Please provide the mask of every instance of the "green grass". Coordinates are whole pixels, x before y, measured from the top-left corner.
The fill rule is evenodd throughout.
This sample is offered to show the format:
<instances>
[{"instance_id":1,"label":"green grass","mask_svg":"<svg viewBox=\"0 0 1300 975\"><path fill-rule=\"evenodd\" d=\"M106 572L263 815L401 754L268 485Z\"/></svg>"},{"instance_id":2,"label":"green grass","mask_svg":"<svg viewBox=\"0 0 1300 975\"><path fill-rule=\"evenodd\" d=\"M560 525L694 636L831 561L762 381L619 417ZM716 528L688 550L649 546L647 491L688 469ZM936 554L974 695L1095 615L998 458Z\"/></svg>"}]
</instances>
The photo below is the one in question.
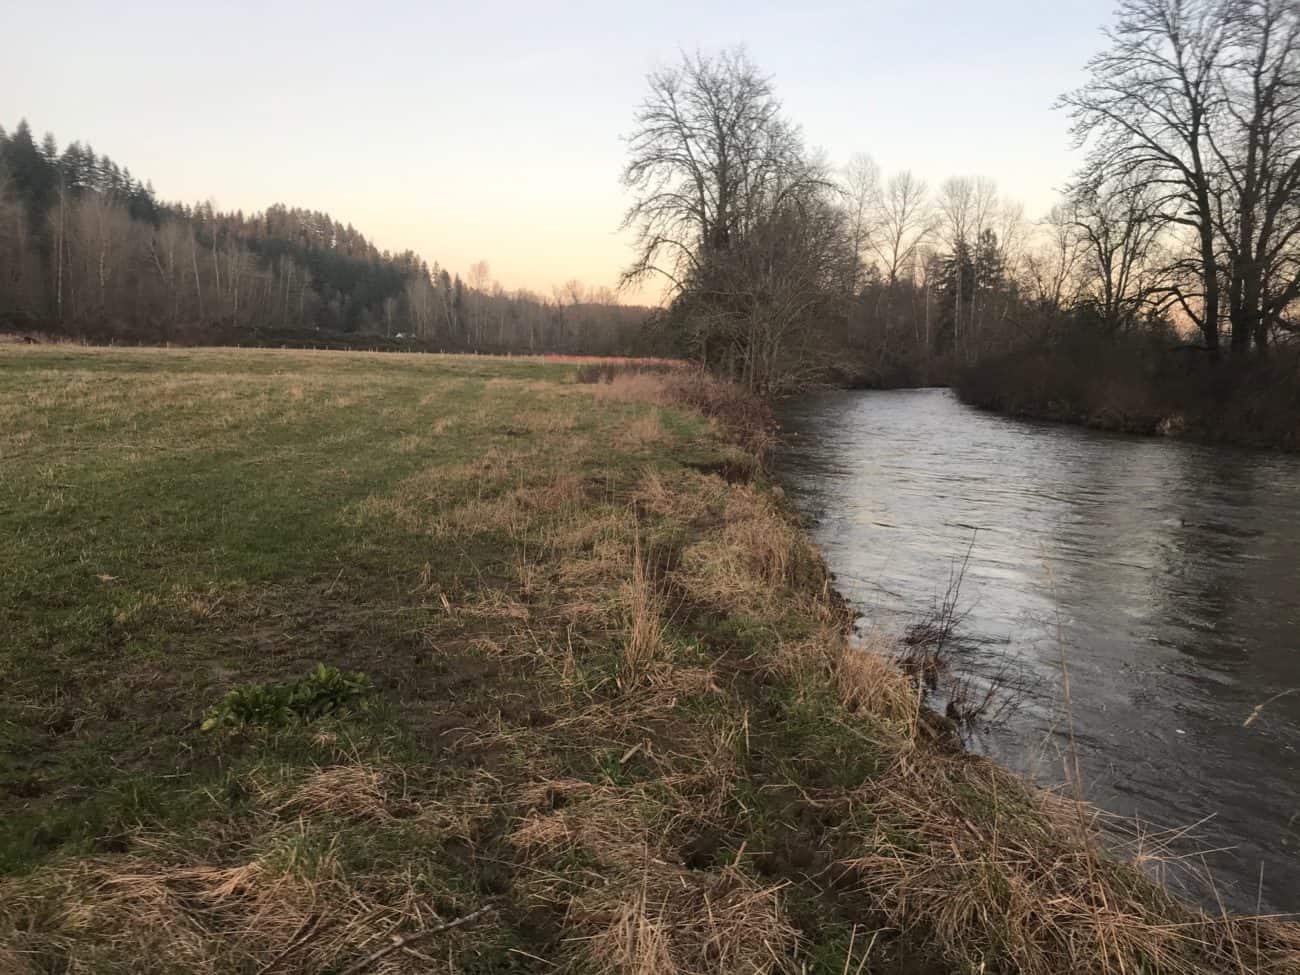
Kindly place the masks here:
<instances>
[{"instance_id":1,"label":"green grass","mask_svg":"<svg viewBox=\"0 0 1300 975\"><path fill-rule=\"evenodd\" d=\"M618 404L578 412L566 390L569 368L528 361L252 352L75 351L60 349L0 355L0 537L0 602L6 634L0 672L8 691L0 705L0 859L10 869L30 867L68 843L81 850L130 821L165 826L164 805L140 797L177 791L212 764L212 744L193 732L203 710L235 683L295 677L318 661L365 670L399 701L418 687L420 663L440 637L456 640L465 626L447 618L437 592L454 599L511 583L521 543L496 523L481 523L465 531L437 532L435 519L475 501L551 480L572 469L596 471L595 446L643 407ZM431 492L402 524L374 502L392 498L411 477L425 480ZM631 478L644 450L600 459L600 477ZM700 423L683 416L679 429L699 433ZM48 818L59 826L34 831L31 823ZM537 388L538 381L557 384L553 395Z\"/></svg>"},{"instance_id":2,"label":"green grass","mask_svg":"<svg viewBox=\"0 0 1300 975\"><path fill-rule=\"evenodd\" d=\"M680 548L693 538L688 525L636 517L630 498L647 473L718 464L734 452L701 416L669 406L593 395L572 381L572 367L527 360L224 351L5 349L0 368L0 610L6 631L0 674L10 692L0 702L0 867L30 894L83 863L104 871L157 842L190 861L212 865L247 860L318 884L335 869L364 887L367 869L428 896L445 912L508 887L480 853L504 855L503 791L576 769L601 786L629 787L663 772L647 753L624 759L629 743L614 736L533 735L574 705L604 710L617 695L624 587L643 535L651 553ZM322 663L366 675L375 684L376 707L314 721L203 722L225 700L265 702ZM400 769L403 814L349 825L328 808L288 829L282 803L313 777L337 768L381 769L388 785ZM102 943L104 966L123 969L139 946L82 928L67 939ZM232 943L218 930L204 951L237 967L255 946ZM32 907L25 926L51 925L42 952L62 958L61 924ZM466 971L501 955L494 936L467 944ZM687 631L671 639L695 665L707 664L707 650ZM536 657L562 640L571 671ZM523 936L509 926L496 933L512 944ZM572 584L562 576L585 564Z\"/></svg>"}]
</instances>

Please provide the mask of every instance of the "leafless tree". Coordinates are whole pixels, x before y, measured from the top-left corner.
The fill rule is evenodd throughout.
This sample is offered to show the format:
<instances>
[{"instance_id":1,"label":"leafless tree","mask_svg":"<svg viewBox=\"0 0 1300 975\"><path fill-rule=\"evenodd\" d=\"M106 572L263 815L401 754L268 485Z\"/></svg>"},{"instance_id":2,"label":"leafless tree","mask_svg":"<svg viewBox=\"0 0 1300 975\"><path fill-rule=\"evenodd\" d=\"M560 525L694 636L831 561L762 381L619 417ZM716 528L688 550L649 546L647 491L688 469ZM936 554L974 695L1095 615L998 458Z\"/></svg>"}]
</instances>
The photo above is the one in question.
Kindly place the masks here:
<instances>
[{"instance_id":1,"label":"leafless tree","mask_svg":"<svg viewBox=\"0 0 1300 975\"><path fill-rule=\"evenodd\" d=\"M714 265L714 287L722 301L708 303L710 325L729 341L728 358L735 364L734 373L751 389L771 391L799 385L825 369L833 354L829 349L818 349L808 344L809 323L833 317L830 308L843 299L847 285L857 273L858 262L851 249L851 225L833 198L813 194L769 212L748 230L744 246L733 248Z\"/></svg>"},{"instance_id":2,"label":"leafless tree","mask_svg":"<svg viewBox=\"0 0 1300 975\"><path fill-rule=\"evenodd\" d=\"M1214 201L1224 182L1211 145L1211 128L1221 120L1225 109L1220 81L1226 42L1222 15L1227 6L1219 0L1121 0L1116 25L1106 32L1110 47L1089 62L1090 81L1062 98L1062 104L1070 109L1077 141L1091 145L1084 181L1101 185L1124 179L1140 181L1153 189L1155 212L1163 224L1187 228L1192 233L1196 271L1193 288L1173 279L1167 284L1169 296L1200 330L1207 349L1218 350L1220 333L1221 270Z\"/></svg>"},{"instance_id":3,"label":"leafless tree","mask_svg":"<svg viewBox=\"0 0 1300 975\"><path fill-rule=\"evenodd\" d=\"M730 371L754 389L773 388L798 372L814 348L792 339L794 329L809 330L817 317L812 313L833 286L841 302L851 293L858 260L840 194L822 164L806 154L798 130L783 118L769 79L757 70L741 48L710 57L698 53L649 76L650 92L637 113L623 179L636 196L623 222L637 234L637 257L623 277L628 284L657 275L668 281L675 327L689 349L707 364Z\"/></svg>"},{"instance_id":4,"label":"leafless tree","mask_svg":"<svg viewBox=\"0 0 1300 975\"><path fill-rule=\"evenodd\" d=\"M1138 321L1144 308L1160 311L1180 287L1166 280L1168 261L1158 256L1164 222L1160 212L1162 192L1137 178L1102 184L1082 184L1074 188L1067 206L1070 227L1077 236L1082 249L1080 256L1081 290L1095 308L1102 323L1113 333L1128 329Z\"/></svg>"},{"instance_id":5,"label":"leafless tree","mask_svg":"<svg viewBox=\"0 0 1300 975\"><path fill-rule=\"evenodd\" d=\"M1109 33L1110 47L1090 63L1091 81L1062 100L1072 110L1076 136L1091 146L1085 184L1141 183L1171 255L1163 288L1170 301L1201 330L1206 348L1218 350L1223 322L1230 324L1233 352L1266 348L1273 331L1285 324L1286 311L1300 296L1300 7L1292 0L1124 0L1116 26Z\"/></svg>"},{"instance_id":6,"label":"leafless tree","mask_svg":"<svg viewBox=\"0 0 1300 975\"><path fill-rule=\"evenodd\" d=\"M1055 205L1039 223L1041 246L1027 256L1025 270L1031 296L1039 307L1057 316L1073 304L1080 288L1078 271L1083 260L1084 245L1082 236L1076 223L1074 206L1068 202Z\"/></svg>"},{"instance_id":7,"label":"leafless tree","mask_svg":"<svg viewBox=\"0 0 1300 975\"><path fill-rule=\"evenodd\" d=\"M842 190L847 222L849 243L852 254L861 266L852 277L852 289L855 294L862 283L862 273L866 258L877 246L881 225L882 204L879 167L869 155L855 154L844 169Z\"/></svg>"},{"instance_id":8,"label":"leafless tree","mask_svg":"<svg viewBox=\"0 0 1300 975\"><path fill-rule=\"evenodd\" d=\"M979 246L987 231L992 230L997 219L999 202L995 182L986 178L952 177L941 185L938 203L939 223L944 241L953 255L969 254L973 262L978 263ZM954 349L959 358L969 358L978 348L980 298L977 285L969 294L963 293L962 274L955 278L956 285L954 321ZM978 283L980 268L976 266L976 279Z\"/></svg>"},{"instance_id":9,"label":"leafless tree","mask_svg":"<svg viewBox=\"0 0 1300 975\"><path fill-rule=\"evenodd\" d=\"M1215 95L1223 110L1212 116L1206 138L1220 176L1215 185L1213 219L1221 238L1227 272L1227 299L1233 351L1242 352L1254 344L1266 349L1272 326L1280 324L1285 309L1300 296L1300 79L1300 7L1292 0L1229 0L1220 11L1223 45Z\"/></svg>"},{"instance_id":10,"label":"leafless tree","mask_svg":"<svg viewBox=\"0 0 1300 975\"><path fill-rule=\"evenodd\" d=\"M487 261L480 260L471 265L469 272L469 280L471 295L468 302L471 333L475 346L484 345L484 334L486 319L486 294L491 277L491 270Z\"/></svg>"},{"instance_id":11,"label":"leafless tree","mask_svg":"<svg viewBox=\"0 0 1300 975\"><path fill-rule=\"evenodd\" d=\"M759 71L739 47L709 58L700 53L683 57L678 65L650 74L650 92L635 116L636 129L628 140L630 157L622 181L637 195L623 222L637 234L637 256L623 278L631 284L656 274L668 279L673 293L684 289L688 275L698 272L711 255L724 253L763 217L774 196L796 192L808 177L802 145L796 130L783 119L770 80Z\"/></svg>"},{"instance_id":12,"label":"leafless tree","mask_svg":"<svg viewBox=\"0 0 1300 975\"><path fill-rule=\"evenodd\" d=\"M872 238L872 249L888 285L894 285L906 269L914 265L918 249L933 230L933 215L928 204L928 190L926 184L909 171L903 171L891 177L879 199L879 215L877 221L877 231Z\"/></svg>"}]
</instances>

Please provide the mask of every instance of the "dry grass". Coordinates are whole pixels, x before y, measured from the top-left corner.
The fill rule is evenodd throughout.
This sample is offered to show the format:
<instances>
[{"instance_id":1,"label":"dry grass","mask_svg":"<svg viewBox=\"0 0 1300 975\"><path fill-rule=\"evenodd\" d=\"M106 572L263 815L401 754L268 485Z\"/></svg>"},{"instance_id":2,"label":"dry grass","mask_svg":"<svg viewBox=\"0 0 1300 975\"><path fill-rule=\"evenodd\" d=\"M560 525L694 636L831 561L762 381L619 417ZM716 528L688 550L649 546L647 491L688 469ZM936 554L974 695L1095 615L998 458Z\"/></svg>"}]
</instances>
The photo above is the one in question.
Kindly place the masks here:
<instances>
[{"instance_id":1,"label":"dry grass","mask_svg":"<svg viewBox=\"0 0 1300 975\"><path fill-rule=\"evenodd\" d=\"M278 814L289 812L305 816L334 815L365 820L386 820L411 811L414 805L392 794L391 774L368 765L351 764L331 767L315 771L294 792L289 800L276 808Z\"/></svg>"},{"instance_id":2,"label":"dry grass","mask_svg":"<svg viewBox=\"0 0 1300 975\"><path fill-rule=\"evenodd\" d=\"M1106 853L1094 813L955 749L934 732L887 634L855 641L821 560L766 483L756 456L768 431L752 401L689 369L616 374L610 382L577 385L503 364L457 361L429 370L398 358L271 356L278 372L244 373L234 353L175 354L182 372L160 383L159 413L128 379L95 377L118 359L92 351L61 379L58 366L0 388L24 499L5 513L56 503L79 545L117 520L82 522L87 486L132 477L124 455L182 458L168 498L197 541L149 580L143 573L167 551L155 522L134 522L120 549L80 554L72 577L61 560L44 584L79 593L90 641L54 686L23 684L25 674L54 667L42 618L28 632L34 654L5 671L17 682L5 728L31 721L46 756L75 740L139 741L139 751L100 756L109 769L162 754L159 797L126 798L121 811L0 880L0 969L37 972L266 972L341 972L403 934L437 933L376 961L373 972L551 970L575 973L1126 973L1285 973L1300 969L1297 928L1269 921L1213 916L1179 902L1145 875L1156 849L1134 847L1132 863ZM234 681L280 677L320 658L369 673L383 701L376 711L314 726L200 736L193 720ZM235 503L212 518L211 497L240 498L251 484L276 516L242 524ZM149 716L132 726L104 723L139 697ZM75 780L52 794L89 823ZM211 577L188 571L218 549L228 561ZM203 450L223 452L206 481L192 475ZM446 931L439 924L469 914L481 920ZM251 472L249 481L212 482L230 470ZM297 515L309 504L322 530ZM83 445L111 444L97 460Z\"/></svg>"},{"instance_id":3,"label":"dry grass","mask_svg":"<svg viewBox=\"0 0 1300 975\"><path fill-rule=\"evenodd\" d=\"M770 587L788 585L798 587L801 582L824 575L821 562L804 535L777 508L769 495L750 486L735 486L728 494L724 544L742 557L749 573Z\"/></svg>"},{"instance_id":4,"label":"dry grass","mask_svg":"<svg viewBox=\"0 0 1300 975\"><path fill-rule=\"evenodd\" d=\"M1105 852L1095 810L1052 794L1032 792L1010 774L983 759L959 756L896 763L890 775L871 785L860 798L873 808L873 827L857 839L863 853L846 861L862 889L893 924L934 942L948 960L964 970L1006 970L1041 975L1064 971L1198 973L1223 972L1287 972L1300 970L1300 931L1268 920L1218 917L1185 906L1143 874Z\"/></svg>"},{"instance_id":5,"label":"dry grass","mask_svg":"<svg viewBox=\"0 0 1300 975\"><path fill-rule=\"evenodd\" d=\"M381 839L387 834L422 837L436 843L439 837L471 834L491 811L477 786L437 800L402 795L397 771L349 763L317 769L298 784L287 786L254 775L244 782L254 800L255 819L236 832L223 824L214 835L188 840L136 831L125 853L77 860L42 871L32 877L0 881L0 928L13 965L0 972L182 971L211 974L263 970L273 958L283 962L282 971L333 972L398 932L409 932L439 923L438 910L458 910L454 892L432 889L425 868L380 857L365 866L344 862L350 829ZM400 953L375 970L390 972L425 972L426 960Z\"/></svg>"},{"instance_id":6,"label":"dry grass","mask_svg":"<svg viewBox=\"0 0 1300 975\"><path fill-rule=\"evenodd\" d=\"M652 445L664 442L670 435L665 429L657 413L649 413L628 424L626 436L627 442L634 446L643 446Z\"/></svg>"},{"instance_id":7,"label":"dry grass","mask_svg":"<svg viewBox=\"0 0 1300 975\"><path fill-rule=\"evenodd\" d=\"M575 916L601 929L591 940L590 949L600 971L616 975L709 975L720 971L761 975L784 970L794 954L798 934L782 913L778 886L760 886L739 871L727 871L704 882L684 871L675 871L647 862L637 887L604 893L574 907Z\"/></svg>"},{"instance_id":8,"label":"dry grass","mask_svg":"<svg viewBox=\"0 0 1300 975\"><path fill-rule=\"evenodd\" d=\"M634 402L654 403L660 405L671 405L668 388L661 374L649 373L623 373L608 381L594 384L590 388L591 394L599 401Z\"/></svg>"},{"instance_id":9,"label":"dry grass","mask_svg":"<svg viewBox=\"0 0 1300 975\"><path fill-rule=\"evenodd\" d=\"M0 889L10 918L29 930L11 935L11 951L36 962L26 970L41 971L43 962L67 958L69 971L148 970L161 959L178 970L216 974L263 963L301 932L322 904L336 905L295 959L297 970L322 970L339 958L374 913L396 921L395 913L347 888L328 859L307 865L292 858L290 843L272 855L229 864L197 863L183 851L155 842L141 845L137 853L81 863L42 876L36 897L31 884ZM42 937L42 927L55 924L58 934ZM221 936L224 931L240 931L238 940Z\"/></svg>"},{"instance_id":10,"label":"dry grass","mask_svg":"<svg viewBox=\"0 0 1300 975\"><path fill-rule=\"evenodd\" d=\"M635 554L632 579L627 587L626 604L626 636L622 659L620 682L625 689L633 688L645 681L652 680L655 672L667 665L664 636L663 601L655 589L650 570L639 551Z\"/></svg>"},{"instance_id":11,"label":"dry grass","mask_svg":"<svg viewBox=\"0 0 1300 975\"><path fill-rule=\"evenodd\" d=\"M643 472L631 494L632 503L649 514L672 523L702 527L718 521L724 508L729 491L728 485L720 477L704 475L694 471L679 471L667 472L652 469Z\"/></svg>"},{"instance_id":12,"label":"dry grass","mask_svg":"<svg viewBox=\"0 0 1300 975\"><path fill-rule=\"evenodd\" d=\"M512 834L511 842L527 852L535 867L529 886L533 896L561 908L597 971L616 973L651 973L770 972L787 970L797 956L798 933L783 912L779 885L763 884L729 864L707 872L682 867L673 848L677 803L663 801L662 794L699 784L685 777L657 782L656 788L594 787L580 781L555 781L528 797L533 803L562 804L560 809L533 814ZM590 860L591 868L581 871L564 870L559 864L572 862L575 850Z\"/></svg>"},{"instance_id":13,"label":"dry grass","mask_svg":"<svg viewBox=\"0 0 1300 975\"><path fill-rule=\"evenodd\" d=\"M707 417L732 441L742 447L751 460L760 465L775 442L775 425L768 403L698 368L673 367L657 371L618 371L604 375L585 387L599 400L648 403L685 409Z\"/></svg>"},{"instance_id":14,"label":"dry grass","mask_svg":"<svg viewBox=\"0 0 1300 975\"><path fill-rule=\"evenodd\" d=\"M724 488L719 530L687 546L682 553L680 573L697 599L740 613L770 613L790 590L820 599L829 581L823 564L807 540L786 515L780 511L768 493L751 485L733 485Z\"/></svg>"},{"instance_id":15,"label":"dry grass","mask_svg":"<svg viewBox=\"0 0 1300 975\"><path fill-rule=\"evenodd\" d=\"M921 692L894 664L891 642L882 632L875 631L861 644L829 634L819 642L819 648L841 705L849 714L867 715L907 741L916 740L918 716L922 713ZM797 649L802 656L815 659L816 653L806 645Z\"/></svg>"}]
</instances>

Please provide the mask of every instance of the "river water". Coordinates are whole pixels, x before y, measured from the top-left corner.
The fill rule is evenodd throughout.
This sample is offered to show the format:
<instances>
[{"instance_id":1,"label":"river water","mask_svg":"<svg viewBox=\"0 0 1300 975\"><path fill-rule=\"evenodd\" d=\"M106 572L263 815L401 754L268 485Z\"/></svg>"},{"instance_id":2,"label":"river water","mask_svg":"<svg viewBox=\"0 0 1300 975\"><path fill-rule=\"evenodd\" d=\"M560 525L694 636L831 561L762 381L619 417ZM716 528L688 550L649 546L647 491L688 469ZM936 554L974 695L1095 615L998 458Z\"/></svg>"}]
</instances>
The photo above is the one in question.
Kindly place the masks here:
<instances>
[{"instance_id":1,"label":"river water","mask_svg":"<svg viewBox=\"0 0 1300 975\"><path fill-rule=\"evenodd\" d=\"M864 614L864 624L898 632L942 599L965 561L958 601L967 664L977 680L1015 674L1017 706L973 732L972 746L1049 786L1067 783L1107 811L1164 829L1195 827L1175 847L1197 871L1176 870L1166 878L1205 902L1249 911L1300 912L1300 457L1099 433L1080 428L1020 421L968 409L946 390L829 392L786 403L781 418L786 441L776 467L848 599ZM1196 874L1203 862L1213 871L1216 896Z\"/></svg>"}]
</instances>

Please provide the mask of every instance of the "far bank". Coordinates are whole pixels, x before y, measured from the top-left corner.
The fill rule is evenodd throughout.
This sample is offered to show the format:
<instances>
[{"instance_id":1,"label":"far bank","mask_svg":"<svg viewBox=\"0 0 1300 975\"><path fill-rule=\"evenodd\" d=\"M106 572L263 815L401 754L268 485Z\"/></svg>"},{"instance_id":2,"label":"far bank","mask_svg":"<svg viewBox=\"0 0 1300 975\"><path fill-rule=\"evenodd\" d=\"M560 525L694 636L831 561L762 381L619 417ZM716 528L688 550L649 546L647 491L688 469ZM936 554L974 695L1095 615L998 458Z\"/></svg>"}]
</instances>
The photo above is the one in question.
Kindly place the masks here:
<instances>
[{"instance_id":1,"label":"far bank","mask_svg":"<svg viewBox=\"0 0 1300 975\"><path fill-rule=\"evenodd\" d=\"M1184 438L1203 442L1291 450L1300 449L1300 354L1289 348L1274 349L1268 356L1234 359L1225 351L1216 356L1194 346L1145 340L1113 344L1081 341L1025 349L985 360L956 372L953 389L969 405L1014 416L1085 425L1112 432Z\"/></svg>"}]
</instances>

